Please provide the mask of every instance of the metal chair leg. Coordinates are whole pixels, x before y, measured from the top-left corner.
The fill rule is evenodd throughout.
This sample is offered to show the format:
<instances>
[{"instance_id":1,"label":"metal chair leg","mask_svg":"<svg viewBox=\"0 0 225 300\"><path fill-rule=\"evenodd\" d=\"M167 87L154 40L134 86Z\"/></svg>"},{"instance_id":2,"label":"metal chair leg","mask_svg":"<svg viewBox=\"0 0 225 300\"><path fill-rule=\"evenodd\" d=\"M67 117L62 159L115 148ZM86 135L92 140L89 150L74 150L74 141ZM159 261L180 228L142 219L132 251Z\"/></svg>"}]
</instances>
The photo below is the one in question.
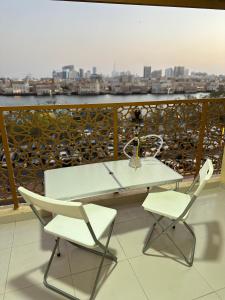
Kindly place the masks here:
<instances>
[{"instance_id":1,"label":"metal chair leg","mask_svg":"<svg viewBox=\"0 0 225 300\"><path fill-rule=\"evenodd\" d=\"M196 237L194 232L188 224L184 221L183 224L184 222L184 224L191 234L193 238L193 245L191 255L189 262L190 266L194 265L193 264L195 251L196 241Z\"/></svg>"},{"instance_id":2,"label":"metal chair leg","mask_svg":"<svg viewBox=\"0 0 225 300\"><path fill-rule=\"evenodd\" d=\"M58 241L57 252L57 256L60 257L61 255L59 242Z\"/></svg>"},{"instance_id":3,"label":"metal chair leg","mask_svg":"<svg viewBox=\"0 0 225 300\"><path fill-rule=\"evenodd\" d=\"M48 264L44 275L44 279L43 282L46 287L63 296L69 299L74 300L78 300L80 299L73 296L54 286L48 283L47 280L48 275L53 259L57 248L59 243L59 238L57 238L56 241L56 243L54 247Z\"/></svg>"},{"instance_id":4,"label":"metal chair leg","mask_svg":"<svg viewBox=\"0 0 225 300\"><path fill-rule=\"evenodd\" d=\"M178 220L173 220L165 229L163 226L160 222L160 221L162 218L161 217L158 219L151 213L154 218L156 221L153 225L147 240L143 249L143 253L145 253L147 248L148 248L150 240L151 240L152 234L156 225L160 225L159 226L162 230L151 242L155 241L157 239L164 234L166 234L169 239L170 240L181 255L189 267L190 267L193 265L194 255L195 251L196 239L195 235L193 231L188 224L184 221L183 222L185 226L191 234L193 238L193 244L190 258L186 257L182 250L180 249L172 238L169 234L168 231L171 227L174 228L174 226L180 221Z\"/></svg>"},{"instance_id":5,"label":"metal chair leg","mask_svg":"<svg viewBox=\"0 0 225 300\"><path fill-rule=\"evenodd\" d=\"M151 239L153 233L156 225L156 223L154 223L152 227L147 236L144 246L142 250L143 254L146 252L149 247L149 243Z\"/></svg>"},{"instance_id":6,"label":"metal chair leg","mask_svg":"<svg viewBox=\"0 0 225 300\"><path fill-rule=\"evenodd\" d=\"M157 225L157 223L165 217L161 216L160 216L158 220L156 218L156 222L152 225L152 227L149 232L146 239L144 246L142 250L143 254L146 252L149 247L149 244L153 233L156 225ZM153 215L152 213L149 214Z\"/></svg>"},{"instance_id":7,"label":"metal chair leg","mask_svg":"<svg viewBox=\"0 0 225 300\"><path fill-rule=\"evenodd\" d=\"M97 286L100 276L103 265L104 260L108 251L108 247L112 233L114 224L114 222L113 222L109 231L108 238L105 246L104 247L104 251L99 267L96 277L93 288L91 295L90 300L94 299L95 294Z\"/></svg>"},{"instance_id":8,"label":"metal chair leg","mask_svg":"<svg viewBox=\"0 0 225 300\"><path fill-rule=\"evenodd\" d=\"M113 229L114 221L111 225L108 236L107 241L105 246L99 242L99 246L105 250L102 252L97 251L92 249L88 249L83 247L80 247L88 251L96 254L102 256L102 257L98 270L94 284L90 298L90 300L93 300L95 296L96 289L99 281L100 276L104 261L105 258L108 258L116 262L117 262L117 258L108 250L108 247L112 233ZM52 285L47 282L48 275L54 256L58 247L59 250L59 237L58 239L57 237L56 242L54 247L44 275L44 279L43 282L46 287L67 298L73 300L80 300L80 299L69 294L60 289L59 289ZM76 244L72 243L72 244L77 246Z\"/></svg>"}]
</instances>

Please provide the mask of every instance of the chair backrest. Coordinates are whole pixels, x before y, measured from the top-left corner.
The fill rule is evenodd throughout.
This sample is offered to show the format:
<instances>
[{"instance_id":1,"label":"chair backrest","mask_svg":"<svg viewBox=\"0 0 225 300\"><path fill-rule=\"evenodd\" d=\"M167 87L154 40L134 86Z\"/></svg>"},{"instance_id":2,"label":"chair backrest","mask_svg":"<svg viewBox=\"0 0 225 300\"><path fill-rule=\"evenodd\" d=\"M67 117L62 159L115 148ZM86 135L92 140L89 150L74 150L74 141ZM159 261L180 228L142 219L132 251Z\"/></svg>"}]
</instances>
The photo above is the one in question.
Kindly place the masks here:
<instances>
[{"instance_id":1,"label":"chair backrest","mask_svg":"<svg viewBox=\"0 0 225 300\"><path fill-rule=\"evenodd\" d=\"M26 189L23 187L19 187L18 190L21 195L28 204L31 205L36 206L42 209L52 213L61 215L73 218L82 219L87 223L89 222L88 218L81 202L71 202L59 200L55 200L44 196L39 195Z\"/></svg>"},{"instance_id":2,"label":"chair backrest","mask_svg":"<svg viewBox=\"0 0 225 300\"><path fill-rule=\"evenodd\" d=\"M208 180L210 179L213 174L213 170L214 170L212 162L210 159L207 159L203 166L202 167L199 172L199 185L194 194L196 197L199 196L200 193L203 189Z\"/></svg>"}]
</instances>

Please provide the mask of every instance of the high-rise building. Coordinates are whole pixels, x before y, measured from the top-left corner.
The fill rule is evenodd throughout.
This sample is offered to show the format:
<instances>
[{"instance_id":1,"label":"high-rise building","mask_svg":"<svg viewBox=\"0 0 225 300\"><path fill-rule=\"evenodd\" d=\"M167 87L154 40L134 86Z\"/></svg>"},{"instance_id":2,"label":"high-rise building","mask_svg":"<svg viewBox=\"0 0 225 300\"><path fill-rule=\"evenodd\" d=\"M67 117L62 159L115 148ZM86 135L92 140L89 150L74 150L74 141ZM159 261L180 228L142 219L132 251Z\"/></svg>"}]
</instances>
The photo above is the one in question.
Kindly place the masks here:
<instances>
[{"instance_id":1,"label":"high-rise building","mask_svg":"<svg viewBox=\"0 0 225 300\"><path fill-rule=\"evenodd\" d=\"M174 77L184 77L185 73L185 69L184 66L175 66L174 69Z\"/></svg>"},{"instance_id":2,"label":"high-rise building","mask_svg":"<svg viewBox=\"0 0 225 300\"><path fill-rule=\"evenodd\" d=\"M184 72L184 76L187 77L189 76L189 69L187 69L185 68Z\"/></svg>"},{"instance_id":3,"label":"high-rise building","mask_svg":"<svg viewBox=\"0 0 225 300\"><path fill-rule=\"evenodd\" d=\"M67 66L63 66L62 68L63 72L65 70L71 71L74 71L74 65L65 65Z\"/></svg>"},{"instance_id":4,"label":"high-rise building","mask_svg":"<svg viewBox=\"0 0 225 300\"><path fill-rule=\"evenodd\" d=\"M95 75L97 74L97 69L98 68L94 67L92 69L92 74Z\"/></svg>"},{"instance_id":5,"label":"high-rise building","mask_svg":"<svg viewBox=\"0 0 225 300\"><path fill-rule=\"evenodd\" d=\"M84 71L81 67L79 70L79 76L80 78L84 78Z\"/></svg>"},{"instance_id":6,"label":"high-rise building","mask_svg":"<svg viewBox=\"0 0 225 300\"><path fill-rule=\"evenodd\" d=\"M169 68L165 69L165 76L166 78L170 78L174 76L174 73L173 68Z\"/></svg>"},{"instance_id":7,"label":"high-rise building","mask_svg":"<svg viewBox=\"0 0 225 300\"><path fill-rule=\"evenodd\" d=\"M62 79L64 79L64 80L69 78L69 70L67 69L63 69L62 72Z\"/></svg>"},{"instance_id":8,"label":"high-rise building","mask_svg":"<svg viewBox=\"0 0 225 300\"><path fill-rule=\"evenodd\" d=\"M156 70L152 72L151 73L151 78L160 79L162 76L162 70Z\"/></svg>"},{"instance_id":9,"label":"high-rise building","mask_svg":"<svg viewBox=\"0 0 225 300\"><path fill-rule=\"evenodd\" d=\"M149 79L147 78L151 78L151 66L144 66L143 77Z\"/></svg>"}]
</instances>

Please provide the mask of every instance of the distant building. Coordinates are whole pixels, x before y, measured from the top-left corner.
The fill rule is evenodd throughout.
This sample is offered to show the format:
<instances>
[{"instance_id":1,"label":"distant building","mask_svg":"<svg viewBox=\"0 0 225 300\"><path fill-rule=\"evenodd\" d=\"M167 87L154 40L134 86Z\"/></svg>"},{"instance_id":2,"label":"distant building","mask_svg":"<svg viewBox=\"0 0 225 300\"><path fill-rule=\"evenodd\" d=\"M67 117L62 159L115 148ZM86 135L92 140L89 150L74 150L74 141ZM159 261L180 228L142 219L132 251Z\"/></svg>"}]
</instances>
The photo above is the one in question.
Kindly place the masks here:
<instances>
[{"instance_id":1,"label":"distant building","mask_svg":"<svg viewBox=\"0 0 225 300\"><path fill-rule=\"evenodd\" d=\"M151 78L158 79L160 79L162 76L162 70L154 70L156 71L152 71L151 74Z\"/></svg>"},{"instance_id":2,"label":"distant building","mask_svg":"<svg viewBox=\"0 0 225 300\"><path fill-rule=\"evenodd\" d=\"M191 72L191 77L196 78L202 78L207 77L208 74L207 73L199 72Z\"/></svg>"},{"instance_id":3,"label":"distant building","mask_svg":"<svg viewBox=\"0 0 225 300\"><path fill-rule=\"evenodd\" d=\"M81 95L89 95L87 94L94 95L98 95L100 92L100 84L98 80L81 80L78 89L78 94Z\"/></svg>"},{"instance_id":4,"label":"distant building","mask_svg":"<svg viewBox=\"0 0 225 300\"><path fill-rule=\"evenodd\" d=\"M167 68L165 71L165 77L168 78L174 77L174 73L173 68Z\"/></svg>"},{"instance_id":5,"label":"distant building","mask_svg":"<svg viewBox=\"0 0 225 300\"><path fill-rule=\"evenodd\" d=\"M17 82L12 82L12 90L13 94L17 95L28 94L30 91L30 87L28 83L27 82L19 81L15 81Z\"/></svg>"},{"instance_id":6,"label":"distant building","mask_svg":"<svg viewBox=\"0 0 225 300\"><path fill-rule=\"evenodd\" d=\"M62 79L63 77L63 75L61 71L55 71L55 69L52 73L52 78L55 79Z\"/></svg>"},{"instance_id":7,"label":"distant building","mask_svg":"<svg viewBox=\"0 0 225 300\"><path fill-rule=\"evenodd\" d=\"M36 86L36 92L37 96L52 95L52 89L53 89L52 85L48 84L39 84L37 85Z\"/></svg>"},{"instance_id":8,"label":"distant building","mask_svg":"<svg viewBox=\"0 0 225 300\"><path fill-rule=\"evenodd\" d=\"M89 70L88 69L85 73L85 78L89 79L91 76L91 71ZM94 74L93 73L93 75L94 75Z\"/></svg>"},{"instance_id":9,"label":"distant building","mask_svg":"<svg viewBox=\"0 0 225 300\"><path fill-rule=\"evenodd\" d=\"M97 74L97 69L98 68L94 67L92 69L92 74L95 75Z\"/></svg>"},{"instance_id":10,"label":"distant building","mask_svg":"<svg viewBox=\"0 0 225 300\"><path fill-rule=\"evenodd\" d=\"M80 79L84 78L84 70L80 68L79 71L79 78L82 78Z\"/></svg>"},{"instance_id":11,"label":"distant building","mask_svg":"<svg viewBox=\"0 0 225 300\"><path fill-rule=\"evenodd\" d=\"M63 66L62 69L62 79L66 80L67 79L74 79L76 75L74 68L74 65L65 65L67 66Z\"/></svg>"},{"instance_id":12,"label":"distant building","mask_svg":"<svg viewBox=\"0 0 225 300\"><path fill-rule=\"evenodd\" d=\"M151 66L144 66L143 75L143 77L147 79L151 78Z\"/></svg>"},{"instance_id":13,"label":"distant building","mask_svg":"<svg viewBox=\"0 0 225 300\"><path fill-rule=\"evenodd\" d=\"M71 71L74 71L74 65L65 65L67 66L63 66L62 68L63 72L65 70Z\"/></svg>"},{"instance_id":14,"label":"distant building","mask_svg":"<svg viewBox=\"0 0 225 300\"><path fill-rule=\"evenodd\" d=\"M63 69L62 74L62 79L66 80L67 79L69 78L69 73L68 69Z\"/></svg>"},{"instance_id":15,"label":"distant building","mask_svg":"<svg viewBox=\"0 0 225 300\"><path fill-rule=\"evenodd\" d=\"M185 68L184 72L184 76L187 77L189 76L189 69L187 69Z\"/></svg>"},{"instance_id":16,"label":"distant building","mask_svg":"<svg viewBox=\"0 0 225 300\"><path fill-rule=\"evenodd\" d=\"M184 77L185 75L185 70L184 66L175 66L174 69L174 77Z\"/></svg>"}]
</instances>

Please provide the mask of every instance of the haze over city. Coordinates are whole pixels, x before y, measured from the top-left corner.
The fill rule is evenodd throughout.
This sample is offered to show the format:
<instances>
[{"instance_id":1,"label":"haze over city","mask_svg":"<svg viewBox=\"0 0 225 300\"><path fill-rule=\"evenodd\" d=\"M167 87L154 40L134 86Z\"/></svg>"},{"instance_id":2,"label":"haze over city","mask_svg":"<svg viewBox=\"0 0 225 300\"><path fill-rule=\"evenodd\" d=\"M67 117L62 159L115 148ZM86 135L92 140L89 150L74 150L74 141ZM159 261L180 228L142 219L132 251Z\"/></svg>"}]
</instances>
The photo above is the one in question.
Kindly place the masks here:
<instances>
[{"instance_id":1,"label":"haze over city","mask_svg":"<svg viewBox=\"0 0 225 300\"><path fill-rule=\"evenodd\" d=\"M88 70L97 65L98 72L105 74L111 74L114 65L117 71L129 70L133 73L142 74L144 65L151 65L153 69L162 69L176 65L185 65L191 70L219 74L225 74L225 11L175 8L96 4L84 3L74 3L43 0L39 1L31 0L8 0L0 2L0 35L1 39L0 58L0 77L23 77L30 73L35 77L50 76L53 69L60 69L62 65L73 64L78 69L82 67Z\"/></svg>"}]
</instances>

